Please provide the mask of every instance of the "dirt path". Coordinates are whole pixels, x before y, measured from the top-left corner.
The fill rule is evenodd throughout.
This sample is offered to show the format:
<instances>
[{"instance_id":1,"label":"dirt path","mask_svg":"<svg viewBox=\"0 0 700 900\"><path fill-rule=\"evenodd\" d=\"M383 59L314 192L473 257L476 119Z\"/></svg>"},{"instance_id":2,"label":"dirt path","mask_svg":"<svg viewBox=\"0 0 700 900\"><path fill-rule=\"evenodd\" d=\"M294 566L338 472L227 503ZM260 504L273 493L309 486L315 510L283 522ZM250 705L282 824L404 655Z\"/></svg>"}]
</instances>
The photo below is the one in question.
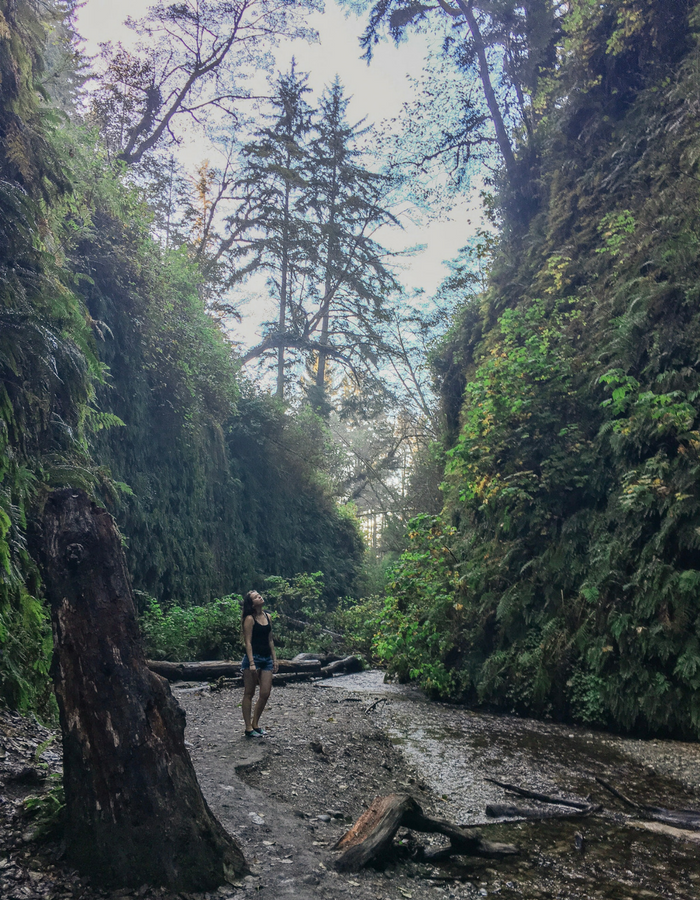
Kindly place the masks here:
<instances>
[{"instance_id":1,"label":"dirt path","mask_svg":"<svg viewBox=\"0 0 700 900\"><path fill-rule=\"evenodd\" d=\"M252 873L236 885L227 885L210 894L173 894L146 886L136 891L107 892L95 889L63 864L60 843L39 844L32 839L36 823L22 812L25 797L44 792L50 785L50 774L60 772L60 754L54 744L35 760L36 749L51 737L51 732L31 720L0 710L0 897L4 900L96 900L103 897L173 900L240 900L251 895L264 900L287 897L304 900L350 896L370 900L422 900L443 895L442 872L430 866L409 861L390 864L383 873L374 870L342 876L334 871L332 846L375 796L397 790L414 792L427 811L437 811L438 803L376 724L374 715L365 711L374 698L309 684L299 684L275 688L263 721L270 734L259 742L243 737L239 690L212 692L197 686L175 686L174 692L187 714L186 737L202 789L214 813L242 845ZM450 897L476 897L478 888L460 884L449 890ZM427 843L440 844L439 837Z\"/></svg>"},{"instance_id":2,"label":"dirt path","mask_svg":"<svg viewBox=\"0 0 700 900\"><path fill-rule=\"evenodd\" d=\"M187 713L187 736L200 783L213 811L241 843L254 871L243 886L264 900L287 896L302 899L350 896L361 898L383 898L420 897L415 878L432 876L432 867L414 865L391 866L386 872L369 871L353 875L338 875L331 866L337 855L330 848L376 795L407 790L419 796L426 810L436 811L436 801L375 722L375 717L367 709L374 699L362 694L298 683L274 690L262 722L269 733L263 741L244 738L237 691L214 693L195 689L174 691ZM424 881L422 891L434 890L435 884ZM460 886L459 897L471 894Z\"/></svg>"}]
</instances>

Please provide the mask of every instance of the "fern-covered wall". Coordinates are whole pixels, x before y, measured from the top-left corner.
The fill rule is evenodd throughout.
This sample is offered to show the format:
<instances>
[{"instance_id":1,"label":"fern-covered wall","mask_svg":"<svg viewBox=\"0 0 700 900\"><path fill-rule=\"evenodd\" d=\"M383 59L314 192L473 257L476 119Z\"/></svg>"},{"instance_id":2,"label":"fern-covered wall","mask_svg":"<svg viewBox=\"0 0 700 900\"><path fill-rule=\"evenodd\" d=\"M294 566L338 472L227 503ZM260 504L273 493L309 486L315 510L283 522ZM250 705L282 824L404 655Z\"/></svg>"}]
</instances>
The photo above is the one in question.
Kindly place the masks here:
<instances>
[{"instance_id":1,"label":"fern-covered wall","mask_svg":"<svg viewBox=\"0 0 700 900\"><path fill-rule=\"evenodd\" d=\"M436 360L450 433L443 519L418 525L392 587L384 651L396 669L442 693L518 710L653 732L700 735L700 215L700 62L697 4L630 0L624 3L573 3L561 42L562 68L538 101L542 115L532 146L520 157L521 180L501 189L502 240L487 293L462 311Z\"/></svg>"},{"instance_id":2,"label":"fern-covered wall","mask_svg":"<svg viewBox=\"0 0 700 900\"><path fill-rule=\"evenodd\" d=\"M364 549L356 523L339 509L322 475L323 430L312 415L307 422L244 383L224 335L205 312L203 278L186 249L165 252L151 236L151 217L143 194L106 153L99 136L87 128L74 108L68 118L55 112L45 88L46 34L69 14L71 4L0 0L0 453L0 702L46 712L50 705L48 670L52 644L31 537L41 522L41 504L52 487L80 485L109 506L121 528L136 590L186 606L260 585L266 576L289 576L304 570L326 572L327 601L352 592ZM76 54L67 41L64 75L70 83Z\"/></svg>"},{"instance_id":3,"label":"fern-covered wall","mask_svg":"<svg viewBox=\"0 0 700 900\"><path fill-rule=\"evenodd\" d=\"M116 213L116 199L127 200L127 190L114 182L115 198L107 195L74 242L72 265L81 274L80 289L99 335L98 353L108 368L106 383L97 391L100 411L117 416L124 424L103 429L91 440L95 462L108 468L113 479L129 487L114 496L114 512L122 530L135 588L166 603L199 604L232 592L244 592L270 575L290 576L302 571L324 571L328 601L353 593L363 549L356 523L341 512L322 479L324 431L313 415L294 415L272 398L259 394L241 379L231 349L203 307L199 274L184 251L163 252L148 236L148 212L126 218Z\"/></svg>"}]
</instances>

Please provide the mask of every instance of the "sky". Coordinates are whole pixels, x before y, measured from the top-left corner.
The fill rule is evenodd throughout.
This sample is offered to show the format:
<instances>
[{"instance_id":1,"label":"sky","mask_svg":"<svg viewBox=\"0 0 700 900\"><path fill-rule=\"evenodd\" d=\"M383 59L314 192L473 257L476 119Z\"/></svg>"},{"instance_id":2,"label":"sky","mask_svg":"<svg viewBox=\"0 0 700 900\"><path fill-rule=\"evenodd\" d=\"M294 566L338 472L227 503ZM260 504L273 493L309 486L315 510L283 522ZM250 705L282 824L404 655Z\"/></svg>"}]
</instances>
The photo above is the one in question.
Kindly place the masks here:
<instances>
[{"instance_id":1,"label":"sky","mask_svg":"<svg viewBox=\"0 0 700 900\"><path fill-rule=\"evenodd\" d=\"M317 96L338 74L351 98L349 117L353 122L366 118L369 124L393 119L412 96L409 75L418 76L422 69L428 46L426 38L416 34L398 47L387 41L378 45L370 67L362 58L358 39L365 27L365 18L349 14L333 0L326 0L325 13L308 15L308 24L319 32L319 43L287 42L279 47L276 57L278 69L284 71L294 55L300 70L309 72L309 83ZM445 261L453 259L472 233L479 219L476 198L464 197L449 214L437 220L417 223L408 216L402 219L403 230L392 229L381 235L380 240L389 249L398 251L410 246L425 245L425 249L402 262L401 280L410 291L423 290L428 295L433 293L447 273ZM144 15L150 4L141 0L88 0L79 11L77 26L89 55L97 54L100 43L108 41L130 43L134 35L122 24L128 16L139 18ZM264 291L260 290L253 309L246 311L246 343L254 342L259 320L266 317Z\"/></svg>"}]
</instances>

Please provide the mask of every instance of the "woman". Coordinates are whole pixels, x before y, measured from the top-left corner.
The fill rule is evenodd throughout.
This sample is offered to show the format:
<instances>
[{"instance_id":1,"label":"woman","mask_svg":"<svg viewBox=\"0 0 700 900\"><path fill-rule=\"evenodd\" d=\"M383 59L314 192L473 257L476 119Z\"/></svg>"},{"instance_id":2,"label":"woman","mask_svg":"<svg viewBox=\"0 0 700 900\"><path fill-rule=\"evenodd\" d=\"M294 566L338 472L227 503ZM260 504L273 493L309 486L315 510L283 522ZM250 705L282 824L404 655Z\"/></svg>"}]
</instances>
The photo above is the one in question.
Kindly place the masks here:
<instances>
[{"instance_id":1,"label":"woman","mask_svg":"<svg viewBox=\"0 0 700 900\"><path fill-rule=\"evenodd\" d=\"M270 694L273 674L279 668L275 652L269 615L263 611L264 599L257 591L250 591L244 597L242 615L242 628L246 654L242 661L241 667L244 683L244 692L242 707L245 726L245 737L250 738L259 738L264 736L265 732L258 724ZM251 710L256 684L259 688L259 696L251 719Z\"/></svg>"}]
</instances>

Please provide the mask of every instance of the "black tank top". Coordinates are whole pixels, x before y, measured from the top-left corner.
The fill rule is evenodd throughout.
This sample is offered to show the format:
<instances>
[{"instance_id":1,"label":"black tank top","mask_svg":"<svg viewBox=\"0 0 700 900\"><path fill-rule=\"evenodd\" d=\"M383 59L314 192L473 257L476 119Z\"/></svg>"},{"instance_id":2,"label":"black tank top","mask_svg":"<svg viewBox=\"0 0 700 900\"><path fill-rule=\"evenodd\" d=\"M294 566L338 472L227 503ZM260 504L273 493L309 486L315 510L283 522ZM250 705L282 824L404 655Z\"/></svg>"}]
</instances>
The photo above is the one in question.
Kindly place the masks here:
<instances>
[{"instance_id":1,"label":"black tank top","mask_svg":"<svg viewBox=\"0 0 700 900\"><path fill-rule=\"evenodd\" d=\"M267 656L271 656L269 641L271 630L271 625L269 616L266 612L267 621L267 625L260 625L253 616L253 627L251 641L252 650L254 655Z\"/></svg>"}]
</instances>

